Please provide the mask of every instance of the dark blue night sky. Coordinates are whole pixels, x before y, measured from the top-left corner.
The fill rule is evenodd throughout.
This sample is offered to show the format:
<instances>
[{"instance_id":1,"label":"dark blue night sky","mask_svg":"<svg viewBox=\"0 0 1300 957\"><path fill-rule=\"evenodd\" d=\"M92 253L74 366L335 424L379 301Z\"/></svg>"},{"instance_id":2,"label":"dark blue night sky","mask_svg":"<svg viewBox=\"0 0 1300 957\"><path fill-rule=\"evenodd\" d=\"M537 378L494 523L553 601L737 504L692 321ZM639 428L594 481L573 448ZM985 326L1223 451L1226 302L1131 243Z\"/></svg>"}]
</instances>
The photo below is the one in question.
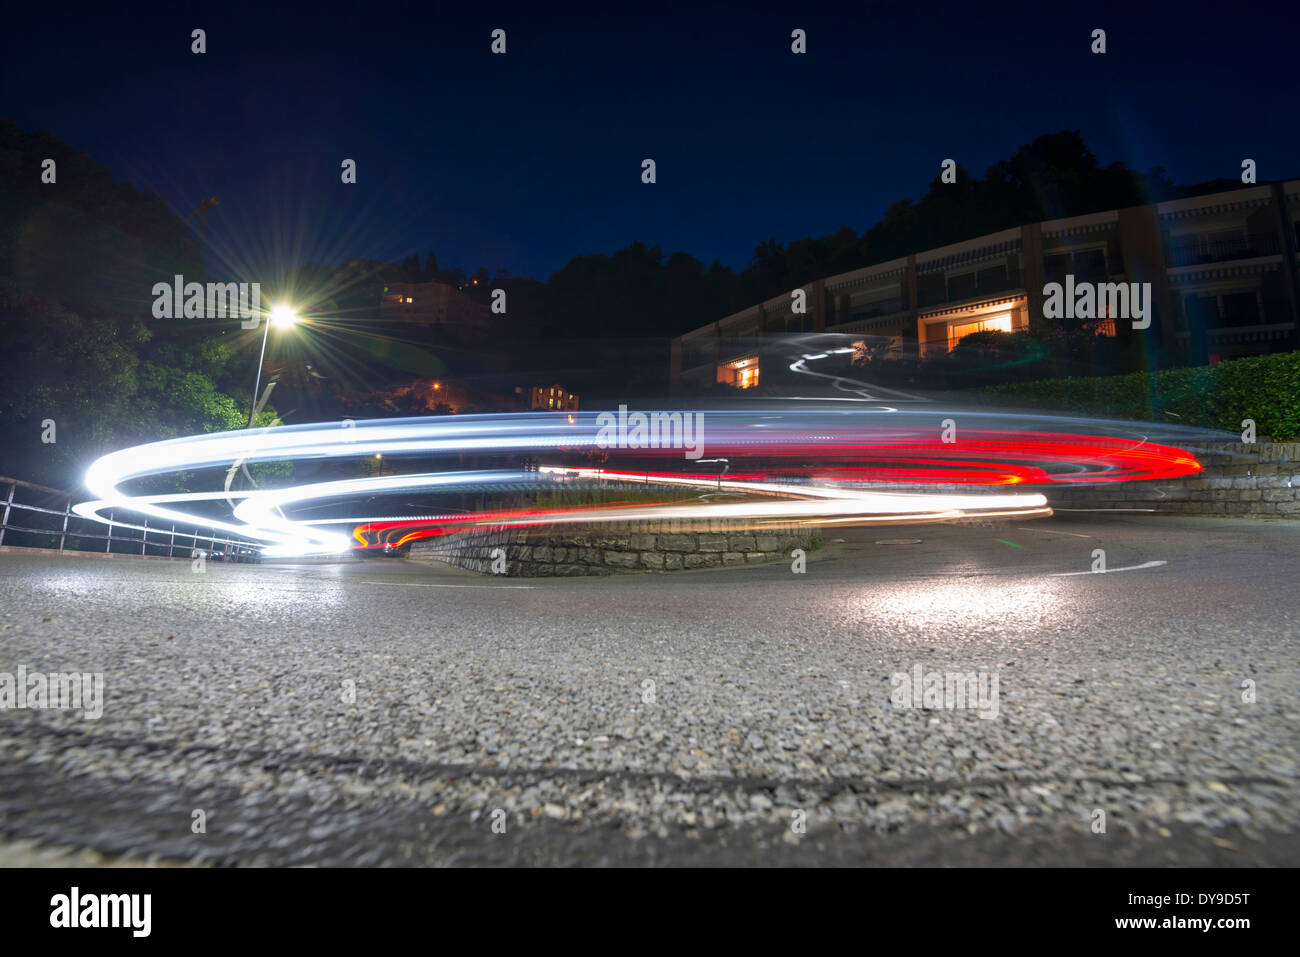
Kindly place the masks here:
<instances>
[{"instance_id":1,"label":"dark blue night sky","mask_svg":"<svg viewBox=\"0 0 1300 957\"><path fill-rule=\"evenodd\" d=\"M435 249L442 266L484 267L544 278L575 255L612 251L635 240L744 268L759 240L826 234L844 223L862 231L896 199L921 196L946 156L977 173L1041 133L1078 128L1101 162L1166 167L1176 183L1238 176L1243 157L1256 159L1261 180L1298 175L1293 6L1203 9L1194 4L1046 5L1015 12L1005 5L861 4L844 13L794 2L779 13L729 13L544 15L475 4L445 15L432 4L355 6L292 14L223 4L152 16L11 20L6 26L0 111L26 128L45 128L107 165L116 177L158 191L183 215L213 193L222 199L209 227L210 254L232 267L309 258L332 262L356 255L390 260ZM359 162L357 186L341 185L338 166L345 156ZM809 53L795 57L788 48L793 27L808 30ZM491 29L508 30L508 55L489 54ZM207 55L188 52L194 26L208 30ZM1107 29L1109 53L1088 52L1092 28ZM658 163L658 184L640 183L640 163L648 156Z\"/></svg>"}]
</instances>

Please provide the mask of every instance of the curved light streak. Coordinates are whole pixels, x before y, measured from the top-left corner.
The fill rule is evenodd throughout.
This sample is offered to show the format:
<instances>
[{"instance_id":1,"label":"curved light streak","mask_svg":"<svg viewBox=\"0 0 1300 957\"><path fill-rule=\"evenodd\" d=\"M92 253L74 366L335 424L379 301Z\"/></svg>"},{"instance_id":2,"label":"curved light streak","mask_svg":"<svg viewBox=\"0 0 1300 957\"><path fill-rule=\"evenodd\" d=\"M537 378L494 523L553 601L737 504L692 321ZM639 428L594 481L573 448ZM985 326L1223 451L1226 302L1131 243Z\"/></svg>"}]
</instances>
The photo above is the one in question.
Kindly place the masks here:
<instances>
[{"instance_id":1,"label":"curved light streak","mask_svg":"<svg viewBox=\"0 0 1300 957\"><path fill-rule=\"evenodd\" d=\"M1032 517L1051 513L1042 494L1026 491L981 494L936 486L1018 486L1178 477L1201 470L1192 453L1127 433L1103 435L1067 433L1072 420L1034 417L1050 431L1013 430L1025 417L935 411L863 415L861 409L703 411L705 454L747 467L721 475L676 469L699 469L678 450L655 448L606 449L625 466L603 469L549 464L532 473L495 469L349 478L276 489L133 495L130 483L150 476L228 467L231 462L302 461L480 453L563 457L599 450L597 413L537 413L374 420L352 424L322 423L193 436L121 450L95 461L84 478L94 500L75 505L76 514L106 522L104 510L130 510L152 518L240 536L269 555L337 553L359 546L373 547L369 533L402 540L485 526L528 526L659 519L725 519L751 523L861 524L944 520L973 515ZM291 517L300 507L363 496L487 487L526 479L537 481L577 480L684 487L745 498L738 501L693 500L668 504L618 505L410 517L382 515ZM175 507L237 499L228 520ZM958 442L942 442L939 422L957 414L964 420ZM626 467L637 459L652 460L645 471ZM352 536L337 528L353 524Z\"/></svg>"}]
</instances>

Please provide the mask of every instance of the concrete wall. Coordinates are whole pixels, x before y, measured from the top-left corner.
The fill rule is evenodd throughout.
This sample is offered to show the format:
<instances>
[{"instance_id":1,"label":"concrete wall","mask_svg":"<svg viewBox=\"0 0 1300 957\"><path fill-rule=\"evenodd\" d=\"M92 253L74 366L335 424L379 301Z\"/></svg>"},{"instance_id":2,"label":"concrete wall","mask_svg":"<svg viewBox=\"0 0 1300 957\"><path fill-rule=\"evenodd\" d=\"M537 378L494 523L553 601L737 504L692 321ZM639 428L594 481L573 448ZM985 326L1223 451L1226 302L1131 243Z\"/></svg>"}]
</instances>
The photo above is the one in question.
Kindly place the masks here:
<instances>
[{"instance_id":1,"label":"concrete wall","mask_svg":"<svg viewBox=\"0 0 1300 957\"><path fill-rule=\"evenodd\" d=\"M507 575L523 577L581 576L653 571L669 571L789 560L793 548L812 549L815 532L792 525L749 530L729 522L682 522L672 521L575 525L559 529L485 529L413 542L409 557L413 560L438 561L488 575L492 572L492 550L504 548Z\"/></svg>"},{"instance_id":2,"label":"concrete wall","mask_svg":"<svg viewBox=\"0 0 1300 957\"><path fill-rule=\"evenodd\" d=\"M1178 480L1125 482L1075 488L1061 487L1048 489L1045 494L1054 508L1146 508L1162 513L1300 518L1300 443L1216 443L1194 452L1205 467L1197 476Z\"/></svg>"}]
</instances>

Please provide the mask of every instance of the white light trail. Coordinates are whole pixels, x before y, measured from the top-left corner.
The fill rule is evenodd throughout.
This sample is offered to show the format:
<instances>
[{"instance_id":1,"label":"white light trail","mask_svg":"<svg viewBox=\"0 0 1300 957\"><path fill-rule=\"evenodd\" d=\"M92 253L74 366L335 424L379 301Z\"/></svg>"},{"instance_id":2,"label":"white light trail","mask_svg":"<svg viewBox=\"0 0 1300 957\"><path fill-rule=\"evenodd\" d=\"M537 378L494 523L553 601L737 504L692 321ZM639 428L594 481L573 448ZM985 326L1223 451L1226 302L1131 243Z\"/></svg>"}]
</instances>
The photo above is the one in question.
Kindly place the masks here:
<instances>
[{"instance_id":1,"label":"white light trail","mask_svg":"<svg viewBox=\"0 0 1300 957\"><path fill-rule=\"evenodd\" d=\"M415 520L408 516L354 515L330 504L361 497L537 480L541 475L559 482L567 476L605 481L686 487L754 496L753 500L565 509L478 519L463 515L428 515L427 520L459 524L526 525L678 518L838 524L938 520L980 515L1033 517L1050 513L1043 495L1034 492L973 494L916 486L916 492L878 491L859 485L668 474L661 462L682 452L638 447L638 454L655 456L659 462L651 479L631 470L542 466L535 474L509 470L447 471L344 479L262 490L135 494L130 491L132 481L170 473L225 469L233 462L319 461L373 457L456 455L464 453L538 454L598 448L596 412L431 417L301 425L193 436L121 450L95 461L84 480L94 499L74 506L77 515L106 522L105 511L131 511L155 520L190 525L248 539L270 555L334 554L355 546L338 525ZM758 455L802 465L826 454L849 456L883 448L906 449L913 438L933 440L935 412L925 413L924 420L902 421L907 413L881 418L843 409L766 411L706 411L705 445L712 457ZM210 507L229 498L236 503L227 517L213 517L183 507L202 504ZM294 517L294 510L314 505L312 518Z\"/></svg>"}]
</instances>

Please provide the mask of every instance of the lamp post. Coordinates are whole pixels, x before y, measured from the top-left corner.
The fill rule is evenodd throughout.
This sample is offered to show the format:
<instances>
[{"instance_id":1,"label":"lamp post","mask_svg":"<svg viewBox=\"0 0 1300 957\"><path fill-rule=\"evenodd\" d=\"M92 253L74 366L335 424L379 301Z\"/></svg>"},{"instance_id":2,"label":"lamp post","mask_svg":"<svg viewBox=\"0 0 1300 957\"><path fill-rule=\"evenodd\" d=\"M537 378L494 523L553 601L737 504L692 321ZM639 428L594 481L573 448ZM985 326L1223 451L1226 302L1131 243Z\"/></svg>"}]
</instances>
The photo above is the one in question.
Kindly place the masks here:
<instances>
[{"instance_id":1,"label":"lamp post","mask_svg":"<svg viewBox=\"0 0 1300 957\"><path fill-rule=\"evenodd\" d=\"M257 367L248 423L248 429L253 427L257 405L258 391L260 387L260 380L269 331L273 324L280 329L289 329L298 322L299 318L294 309L285 305L277 305L271 309L265 324L262 344Z\"/></svg>"}]
</instances>

